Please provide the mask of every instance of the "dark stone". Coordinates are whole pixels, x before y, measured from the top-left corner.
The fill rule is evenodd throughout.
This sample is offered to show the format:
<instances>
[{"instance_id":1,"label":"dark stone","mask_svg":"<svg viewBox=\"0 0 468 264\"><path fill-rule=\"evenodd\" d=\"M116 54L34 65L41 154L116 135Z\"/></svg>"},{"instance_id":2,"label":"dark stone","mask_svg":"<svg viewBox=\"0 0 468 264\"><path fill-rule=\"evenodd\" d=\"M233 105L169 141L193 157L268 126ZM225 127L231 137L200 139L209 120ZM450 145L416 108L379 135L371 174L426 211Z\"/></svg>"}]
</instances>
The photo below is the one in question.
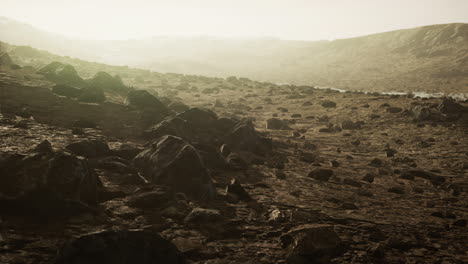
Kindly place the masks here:
<instances>
[{"instance_id":1,"label":"dark stone","mask_svg":"<svg viewBox=\"0 0 468 264\"><path fill-rule=\"evenodd\" d=\"M125 144L121 144L117 149L113 151L115 155L125 159L130 160L132 159L139 153L143 150L143 148L137 145L130 143L123 143Z\"/></svg>"},{"instance_id":2,"label":"dark stone","mask_svg":"<svg viewBox=\"0 0 468 264\"><path fill-rule=\"evenodd\" d=\"M284 235L280 237L281 243L283 248L287 248L288 255L287 258L286 263L290 264L309 263L323 264L330 263L330 259L334 258L343 254L345 250L343 242L333 229L333 226L329 225L313 224L307 224L294 228Z\"/></svg>"},{"instance_id":3,"label":"dark stone","mask_svg":"<svg viewBox=\"0 0 468 264\"><path fill-rule=\"evenodd\" d=\"M463 112L464 110L466 111L462 105L455 102L456 101L450 98L444 98L444 100L438 105L438 109L441 113L446 114L459 114Z\"/></svg>"},{"instance_id":4,"label":"dark stone","mask_svg":"<svg viewBox=\"0 0 468 264\"><path fill-rule=\"evenodd\" d=\"M124 85L120 77L118 76L113 77L109 74L105 72L101 71L102 72L97 72L93 77L92 79L88 80L87 81L91 87L95 87L98 88L103 91L107 91L110 92L119 93L123 95L130 90L129 88Z\"/></svg>"},{"instance_id":5,"label":"dark stone","mask_svg":"<svg viewBox=\"0 0 468 264\"><path fill-rule=\"evenodd\" d=\"M414 175L411 175L413 174L407 172L403 172L400 176L401 179L409 180L413 180L415 179Z\"/></svg>"},{"instance_id":6,"label":"dark stone","mask_svg":"<svg viewBox=\"0 0 468 264\"><path fill-rule=\"evenodd\" d=\"M271 139L266 138L262 136L256 131L252 121L247 119L243 119L237 124L226 134L224 138L224 142L236 150L249 151L259 155L264 155L272 151L272 143Z\"/></svg>"},{"instance_id":7,"label":"dark stone","mask_svg":"<svg viewBox=\"0 0 468 264\"><path fill-rule=\"evenodd\" d=\"M103 90L101 88L97 87L89 86L91 87L86 87L81 89L82 93L78 98L79 101L89 103L100 103L105 101L106 97Z\"/></svg>"},{"instance_id":8,"label":"dark stone","mask_svg":"<svg viewBox=\"0 0 468 264\"><path fill-rule=\"evenodd\" d=\"M226 159L226 161L230 168L234 170L246 170L248 169L248 165L246 161L237 153L231 152Z\"/></svg>"},{"instance_id":9,"label":"dark stone","mask_svg":"<svg viewBox=\"0 0 468 264\"><path fill-rule=\"evenodd\" d=\"M199 154L201 158L204 165L209 169L225 169L229 166L226 162L226 161L217 148L211 145L207 144L198 143L194 143L193 146L195 147Z\"/></svg>"},{"instance_id":10,"label":"dark stone","mask_svg":"<svg viewBox=\"0 0 468 264\"><path fill-rule=\"evenodd\" d=\"M200 156L198 152L194 147L184 140L180 138L172 136L164 136L154 141L150 144L140 153L133 160L135 166L143 176L153 183L167 186L178 192L182 192L190 196L198 198L213 198L215 191L211 179L206 168L203 164Z\"/></svg>"},{"instance_id":11,"label":"dark stone","mask_svg":"<svg viewBox=\"0 0 468 264\"><path fill-rule=\"evenodd\" d=\"M187 121L187 122L195 128L204 128L209 127L215 124L218 118L216 114L210 110L204 109L195 108L191 108L177 115L177 117Z\"/></svg>"},{"instance_id":12,"label":"dark stone","mask_svg":"<svg viewBox=\"0 0 468 264\"><path fill-rule=\"evenodd\" d=\"M309 171L308 177L310 177L320 181L328 181L334 173L333 170L329 169L318 168L316 169L315 169L310 172Z\"/></svg>"},{"instance_id":13,"label":"dark stone","mask_svg":"<svg viewBox=\"0 0 468 264\"><path fill-rule=\"evenodd\" d=\"M66 146L66 149L72 152L77 155L82 156L89 158L93 158L105 156L109 154L110 150L106 142L102 140L94 139L85 139L80 141L72 143Z\"/></svg>"},{"instance_id":14,"label":"dark stone","mask_svg":"<svg viewBox=\"0 0 468 264\"><path fill-rule=\"evenodd\" d=\"M241 201L251 201L252 199L245 189L243 188L237 179L232 179L226 188L226 195L234 195Z\"/></svg>"},{"instance_id":15,"label":"dark stone","mask_svg":"<svg viewBox=\"0 0 468 264\"><path fill-rule=\"evenodd\" d=\"M313 153L307 152L300 152L300 160L304 162L312 163L316 161L317 157L318 156Z\"/></svg>"},{"instance_id":16,"label":"dark stone","mask_svg":"<svg viewBox=\"0 0 468 264\"><path fill-rule=\"evenodd\" d=\"M68 64L64 64L60 62L55 61L39 69L37 73L43 75L47 79L58 84L65 84L78 87L85 87L86 85L85 81L79 76L74 67Z\"/></svg>"},{"instance_id":17,"label":"dark stone","mask_svg":"<svg viewBox=\"0 0 468 264\"><path fill-rule=\"evenodd\" d=\"M147 91L145 90L135 90L137 91L132 91L127 94L127 104L133 107L146 110L147 109L160 113L162 115L166 115L166 116L170 114L170 110L154 96Z\"/></svg>"},{"instance_id":18,"label":"dark stone","mask_svg":"<svg viewBox=\"0 0 468 264\"><path fill-rule=\"evenodd\" d=\"M181 252L171 243L157 234L139 230L135 231L122 230L120 231L104 231L82 236L68 244L60 250L54 264L76 264L80 263L93 264L111 263L116 264L131 264L135 263L144 264L164 263L171 264L182 264L186 263L185 258Z\"/></svg>"},{"instance_id":19,"label":"dark stone","mask_svg":"<svg viewBox=\"0 0 468 264\"><path fill-rule=\"evenodd\" d=\"M374 176L370 174L366 174L363 178L364 181L371 183L374 181Z\"/></svg>"},{"instance_id":20,"label":"dark stone","mask_svg":"<svg viewBox=\"0 0 468 264\"><path fill-rule=\"evenodd\" d=\"M384 150L386 152L386 156L388 157L392 157L396 156L394 155L398 153L397 150L389 148Z\"/></svg>"},{"instance_id":21,"label":"dark stone","mask_svg":"<svg viewBox=\"0 0 468 264\"><path fill-rule=\"evenodd\" d=\"M326 101L321 102L321 106L325 108L334 108L336 107L336 103L332 101L328 100L324 100Z\"/></svg>"},{"instance_id":22,"label":"dark stone","mask_svg":"<svg viewBox=\"0 0 468 264\"><path fill-rule=\"evenodd\" d=\"M81 96L82 92L82 90L65 84L57 84L52 88L52 92L58 95L67 96L65 97L73 98L77 98Z\"/></svg>"},{"instance_id":23,"label":"dark stone","mask_svg":"<svg viewBox=\"0 0 468 264\"><path fill-rule=\"evenodd\" d=\"M28 121L26 120L22 120L15 123L13 127L15 128L28 129L29 125Z\"/></svg>"},{"instance_id":24,"label":"dark stone","mask_svg":"<svg viewBox=\"0 0 468 264\"><path fill-rule=\"evenodd\" d=\"M398 107L388 107L386 110L387 112L392 113L399 113L403 111L403 109Z\"/></svg>"},{"instance_id":25,"label":"dark stone","mask_svg":"<svg viewBox=\"0 0 468 264\"><path fill-rule=\"evenodd\" d=\"M374 158L369 164L370 166L377 167L381 167L383 164L382 160L378 159L379 158Z\"/></svg>"},{"instance_id":26,"label":"dark stone","mask_svg":"<svg viewBox=\"0 0 468 264\"><path fill-rule=\"evenodd\" d=\"M346 120L341 123L341 128L344 130L352 130L359 129L361 128L361 124L358 122L354 122L350 120Z\"/></svg>"},{"instance_id":27,"label":"dark stone","mask_svg":"<svg viewBox=\"0 0 468 264\"><path fill-rule=\"evenodd\" d=\"M196 224L194 225L201 224L212 224L218 222L220 222L224 220L224 218L218 210L210 209L199 208L195 208L185 217L184 221L189 224Z\"/></svg>"},{"instance_id":28,"label":"dark stone","mask_svg":"<svg viewBox=\"0 0 468 264\"><path fill-rule=\"evenodd\" d=\"M79 128L75 128L77 127L73 128L72 127L71 133L74 135L84 135L85 133L83 129Z\"/></svg>"},{"instance_id":29,"label":"dark stone","mask_svg":"<svg viewBox=\"0 0 468 264\"><path fill-rule=\"evenodd\" d=\"M401 187L392 187L390 188L386 191L393 193L400 194L404 194L405 192L403 188Z\"/></svg>"},{"instance_id":30,"label":"dark stone","mask_svg":"<svg viewBox=\"0 0 468 264\"><path fill-rule=\"evenodd\" d=\"M275 118L269 118L271 119L267 119L266 123L266 127L267 129L278 130L291 130L291 129L285 121Z\"/></svg>"},{"instance_id":31,"label":"dark stone","mask_svg":"<svg viewBox=\"0 0 468 264\"><path fill-rule=\"evenodd\" d=\"M349 179L347 178L343 180L343 184L349 185L354 187L358 187L358 188L362 186L363 185L359 182L352 179Z\"/></svg>"},{"instance_id":32,"label":"dark stone","mask_svg":"<svg viewBox=\"0 0 468 264\"><path fill-rule=\"evenodd\" d=\"M454 226L461 227L466 227L467 225L467 220L465 219L459 219L455 221L451 224Z\"/></svg>"},{"instance_id":33,"label":"dark stone","mask_svg":"<svg viewBox=\"0 0 468 264\"><path fill-rule=\"evenodd\" d=\"M31 152L36 153L53 153L54 151L51 144L48 140L45 140L43 141L37 145L32 149L31 148Z\"/></svg>"},{"instance_id":34,"label":"dark stone","mask_svg":"<svg viewBox=\"0 0 468 264\"><path fill-rule=\"evenodd\" d=\"M0 156L0 197L5 198L7 200L0 199L3 202L10 205L13 211L18 211L27 212L31 214L37 213L43 215L49 216L71 213L80 213L74 209L80 210L83 206L79 204L94 206L98 201L98 190L102 185L99 179L89 167L86 159L79 158L70 154L58 152L41 152L27 155L13 154L7 154ZM0 206L0 208L9 209L6 207Z\"/></svg>"},{"instance_id":35,"label":"dark stone","mask_svg":"<svg viewBox=\"0 0 468 264\"><path fill-rule=\"evenodd\" d=\"M144 137L152 139L156 139L166 135L170 135L182 138L189 141L193 140L195 136L195 133L193 128L187 121L177 117L167 117L159 123L155 125L149 129L144 132Z\"/></svg>"},{"instance_id":36,"label":"dark stone","mask_svg":"<svg viewBox=\"0 0 468 264\"><path fill-rule=\"evenodd\" d=\"M359 208L353 203L349 202L346 202L342 204L341 207L342 209L351 210L355 210Z\"/></svg>"},{"instance_id":37,"label":"dark stone","mask_svg":"<svg viewBox=\"0 0 468 264\"><path fill-rule=\"evenodd\" d=\"M130 173L136 174L136 170L132 167L129 161L120 157L116 156L110 156L99 160L98 164L98 168L123 174Z\"/></svg>"},{"instance_id":38,"label":"dark stone","mask_svg":"<svg viewBox=\"0 0 468 264\"><path fill-rule=\"evenodd\" d=\"M154 190L146 191L140 191L132 195L126 199L126 204L133 207L147 209L160 207L171 201L173 197L173 193L163 188L154 188Z\"/></svg>"}]
</instances>

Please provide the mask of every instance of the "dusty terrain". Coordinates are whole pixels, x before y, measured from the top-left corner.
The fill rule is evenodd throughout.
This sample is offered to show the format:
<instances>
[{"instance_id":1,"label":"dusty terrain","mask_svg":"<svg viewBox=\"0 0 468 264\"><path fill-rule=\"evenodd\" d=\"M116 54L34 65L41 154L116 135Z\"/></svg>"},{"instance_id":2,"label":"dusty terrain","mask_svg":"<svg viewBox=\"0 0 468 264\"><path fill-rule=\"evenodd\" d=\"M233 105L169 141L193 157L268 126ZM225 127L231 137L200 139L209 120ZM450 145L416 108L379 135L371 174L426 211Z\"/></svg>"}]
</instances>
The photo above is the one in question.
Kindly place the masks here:
<instances>
[{"instance_id":1,"label":"dusty terrain","mask_svg":"<svg viewBox=\"0 0 468 264\"><path fill-rule=\"evenodd\" d=\"M392 31L346 39L311 41L285 40L273 38L234 39L203 36L186 37L164 36L150 38L114 41L98 41L71 39L41 31L33 26L0 17L0 29L3 41L16 45L28 45L64 56L78 57L86 60L121 65L127 65L157 71L220 77L241 76L257 80L300 85L307 84L335 87L346 90L419 92L468 93L468 23L458 23L434 25Z\"/></svg>"},{"instance_id":2,"label":"dusty terrain","mask_svg":"<svg viewBox=\"0 0 468 264\"><path fill-rule=\"evenodd\" d=\"M72 254L62 248L71 241L85 234L107 230L139 230L149 234L158 234L176 246L187 263L462 263L468 262L468 235L466 223L468 216L468 103L439 99L426 99L375 94L347 93L303 87L256 82L245 79L227 79L171 74L147 74L144 79L130 71L122 80L128 85L149 90L183 120L186 107L174 105L174 101L193 108L210 109L222 122L244 124L241 120L252 120L256 133L243 126L245 138L234 138L228 144L235 156L223 156L225 151L220 147L229 139L211 135L213 128L201 125L211 114L203 114L197 119L201 126L194 131L175 128L167 133L182 137L198 151L214 155L202 159L215 190L210 198L204 189L201 196L177 193L178 188L186 188L191 177L182 174L182 181L168 187L161 183L152 183L133 157L144 149L148 149L150 140L158 140L155 133L150 137L144 132L163 119L149 123L144 110L132 108L121 93L106 93L107 102L91 104L51 93L54 84L27 68L13 70L3 67L0 73L0 102L2 109L0 124L0 145L3 169L11 167L4 162L10 154L37 155L33 147L47 139L55 153L65 152L83 156L102 184L97 186L97 202L77 211L50 208L39 199L31 212L28 198L12 198L0 192L0 263L84 263L60 260L60 256ZM96 150L75 153L68 145L87 139L100 139L111 148L98 155ZM178 163L177 167L187 175L196 174L193 164ZM261 152L249 147L249 142L261 145L271 139L271 145ZM419 117L414 109L420 106L432 110L429 116ZM306 234L307 240L300 240L295 234L297 228L311 231L298 231ZM213 209L194 218L194 208ZM77 120L88 120L97 126L77 126ZM231 179L237 179L245 193L231 186ZM131 146L132 154L123 151L122 144ZM280 126L271 125L273 115L279 120ZM169 152L160 154L170 159L178 159ZM128 247L120 250L125 251L138 250ZM0 180L10 182L3 175ZM229 184L232 191L225 191Z\"/></svg>"}]
</instances>

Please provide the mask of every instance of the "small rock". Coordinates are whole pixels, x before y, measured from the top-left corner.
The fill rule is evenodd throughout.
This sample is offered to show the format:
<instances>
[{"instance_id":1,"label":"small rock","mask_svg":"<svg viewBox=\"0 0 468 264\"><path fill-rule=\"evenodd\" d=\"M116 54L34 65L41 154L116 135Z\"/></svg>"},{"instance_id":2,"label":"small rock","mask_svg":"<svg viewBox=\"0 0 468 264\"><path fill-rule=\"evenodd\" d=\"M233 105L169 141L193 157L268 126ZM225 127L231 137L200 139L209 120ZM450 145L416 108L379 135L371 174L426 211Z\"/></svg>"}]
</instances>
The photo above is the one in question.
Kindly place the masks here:
<instances>
[{"instance_id":1,"label":"small rock","mask_svg":"<svg viewBox=\"0 0 468 264\"><path fill-rule=\"evenodd\" d=\"M230 183L227 185L226 190L226 194L234 194L238 197L240 201L251 201L252 199L248 193L246 191L241 185L237 179L232 179Z\"/></svg>"},{"instance_id":2,"label":"small rock","mask_svg":"<svg viewBox=\"0 0 468 264\"><path fill-rule=\"evenodd\" d=\"M325 108L335 108L337 104L335 102L328 100L324 100L326 101L321 102L321 106Z\"/></svg>"},{"instance_id":3,"label":"small rock","mask_svg":"<svg viewBox=\"0 0 468 264\"><path fill-rule=\"evenodd\" d=\"M399 113L403 111L403 109L398 107L388 107L386 111L390 113Z\"/></svg>"},{"instance_id":4,"label":"small rock","mask_svg":"<svg viewBox=\"0 0 468 264\"><path fill-rule=\"evenodd\" d=\"M382 160L378 159L379 158L374 158L369 164L370 166L377 167L381 167L383 164Z\"/></svg>"},{"instance_id":5,"label":"small rock","mask_svg":"<svg viewBox=\"0 0 468 264\"><path fill-rule=\"evenodd\" d=\"M318 168L308 173L308 177L313 178L320 181L328 181L334 173L333 170L329 169Z\"/></svg>"},{"instance_id":6,"label":"small rock","mask_svg":"<svg viewBox=\"0 0 468 264\"><path fill-rule=\"evenodd\" d=\"M373 175L368 173L368 174L365 175L362 179L367 182L372 183L374 181L374 177Z\"/></svg>"},{"instance_id":7,"label":"small rock","mask_svg":"<svg viewBox=\"0 0 468 264\"><path fill-rule=\"evenodd\" d=\"M362 186L363 185L359 182L352 179L349 179L347 178L343 180L343 184L349 185L354 187L358 187L358 188Z\"/></svg>"},{"instance_id":8,"label":"small rock","mask_svg":"<svg viewBox=\"0 0 468 264\"><path fill-rule=\"evenodd\" d=\"M405 192L403 188L401 187L392 187L390 188L386 191L393 193L400 194L404 194Z\"/></svg>"},{"instance_id":9,"label":"small rock","mask_svg":"<svg viewBox=\"0 0 468 264\"><path fill-rule=\"evenodd\" d=\"M224 220L224 218L218 210L210 209L199 208L195 208L185 217L184 221L187 223L194 224L205 224L210 223L219 222Z\"/></svg>"}]
</instances>

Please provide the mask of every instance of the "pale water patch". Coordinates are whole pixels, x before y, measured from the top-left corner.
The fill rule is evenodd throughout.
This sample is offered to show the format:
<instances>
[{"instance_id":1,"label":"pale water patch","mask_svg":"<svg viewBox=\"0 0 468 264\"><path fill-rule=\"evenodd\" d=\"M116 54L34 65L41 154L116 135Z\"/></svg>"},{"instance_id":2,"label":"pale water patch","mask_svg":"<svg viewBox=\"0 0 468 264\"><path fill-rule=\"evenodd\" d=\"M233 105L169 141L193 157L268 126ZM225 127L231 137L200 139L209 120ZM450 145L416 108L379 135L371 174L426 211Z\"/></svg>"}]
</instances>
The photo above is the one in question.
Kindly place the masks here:
<instances>
[{"instance_id":1,"label":"pale water patch","mask_svg":"<svg viewBox=\"0 0 468 264\"><path fill-rule=\"evenodd\" d=\"M326 87L314 86L315 88L320 89L327 89L337 91L342 93L349 92L362 92L366 94L371 94L375 93L385 95L398 95L403 96L411 94L415 97L424 98L437 98L448 97L453 98L453 99L462 101L464 100L468 100L468 93L451 93L447 94L443 93L438 93L416 92L409 92L411 93L401 92L392 91L388 92L372 92L360 91L346 90L338 88L332 87Z\"/></svg>"}]
</instances>

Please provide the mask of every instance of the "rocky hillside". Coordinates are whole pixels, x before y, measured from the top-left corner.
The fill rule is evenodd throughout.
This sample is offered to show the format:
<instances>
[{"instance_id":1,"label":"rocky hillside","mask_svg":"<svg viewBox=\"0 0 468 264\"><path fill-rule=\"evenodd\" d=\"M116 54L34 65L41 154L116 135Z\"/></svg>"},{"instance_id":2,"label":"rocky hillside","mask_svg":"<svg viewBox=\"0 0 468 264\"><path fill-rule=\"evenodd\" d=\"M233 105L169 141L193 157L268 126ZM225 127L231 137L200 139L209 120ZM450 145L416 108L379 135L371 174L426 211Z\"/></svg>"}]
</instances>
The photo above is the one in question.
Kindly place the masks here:
<instances>
[{"instance_id":1,"label":"rocky hillside","mask_svg":"<svg viewBox=\"0 0 468 264\"><path fill-rule=\"evenodd\" d=\"M260 264L407 263L467 263L468 175L468 100L458 102L445 98L417 98L407 95L385 95L377 93L341 92L309 86L280 85L241 78L210 78L202 76L158 73L118 66L112 66L61 57L29 48L5 46L8 53L1 53L0 76L0 263L46 263L197 264L256 263Z\"/></svg>"},{"instance_id":2,"label":"rocky hillside","mask_svg":"<svg viewBox=\"0 0 468 264\"><path fill-rule=\"evenodd\" d=\"M258 80L280 83L310 84L356 90L375 91L418 91L452 93L468 93L468 24L435 25L389 32L348 39L312 42L271 39L222 39L206 37L155 37L150 39L121 41L85 41L68 39L39 31L30 26L3 18L0 24L1 40L15 45L29 45L59 54L113 64L135 66L162 72L170 72L225 77L232 75L243 76Z\"/></svg>"}]
</instances>

